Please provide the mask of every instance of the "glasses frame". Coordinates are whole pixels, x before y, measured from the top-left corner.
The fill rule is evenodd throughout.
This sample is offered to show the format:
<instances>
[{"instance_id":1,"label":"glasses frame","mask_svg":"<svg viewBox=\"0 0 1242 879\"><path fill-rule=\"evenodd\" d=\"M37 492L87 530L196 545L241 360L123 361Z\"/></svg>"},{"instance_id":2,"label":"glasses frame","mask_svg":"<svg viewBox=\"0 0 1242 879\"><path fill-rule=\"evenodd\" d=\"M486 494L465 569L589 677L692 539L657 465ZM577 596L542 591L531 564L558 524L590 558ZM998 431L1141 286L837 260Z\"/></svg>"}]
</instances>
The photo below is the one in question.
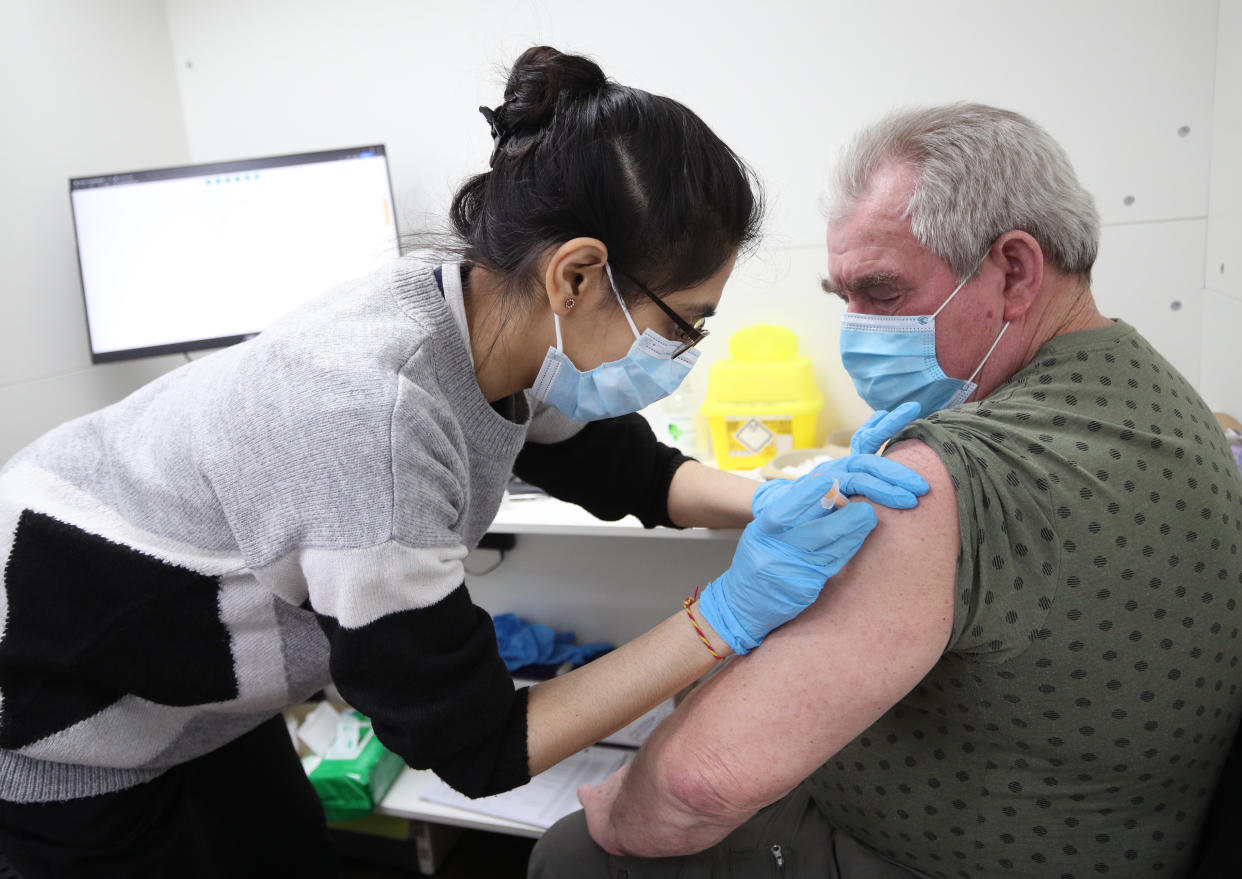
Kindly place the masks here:
<instances>
[{"instance_id":1,"label":"glasses frame","mask_svg":"<svg viewBox=\"0 0 1242 879\"><path fill-rule=\"evenodd\" d=\"M636 286L662 311L676 324L678 328L685 336L685 340L670 357L674 359L689 350L693 348L710 335L710 331L703 329L701 325L696 327L688 322L641 282L627 272L613 265L613 269ZM701 323L707 318L699 318Z\"/></svg>"}]
</instances>

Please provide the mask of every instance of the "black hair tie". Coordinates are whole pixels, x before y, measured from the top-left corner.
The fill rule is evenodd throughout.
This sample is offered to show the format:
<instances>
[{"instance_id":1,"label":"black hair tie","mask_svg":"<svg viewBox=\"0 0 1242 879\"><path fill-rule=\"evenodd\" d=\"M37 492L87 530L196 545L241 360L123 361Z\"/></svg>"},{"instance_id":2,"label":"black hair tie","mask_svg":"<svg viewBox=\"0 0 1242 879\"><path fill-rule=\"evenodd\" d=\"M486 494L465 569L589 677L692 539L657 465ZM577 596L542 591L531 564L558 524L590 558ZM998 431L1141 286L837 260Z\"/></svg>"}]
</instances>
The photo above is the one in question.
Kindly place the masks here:
<instances>
[{"instance_id":1,"label":"black hair tie","mask_svg":"<svg viewBox=\"0 0 1242 879\"><path fill-rule=\"evenodd\" d=\"M494 166L501 149L511 133L501 120L500 115L504 108L503 104L494 109L483 106L478 107L479 111L488 123L494 146L489 162L490 168Z\"/></svg>"}]
</instances>

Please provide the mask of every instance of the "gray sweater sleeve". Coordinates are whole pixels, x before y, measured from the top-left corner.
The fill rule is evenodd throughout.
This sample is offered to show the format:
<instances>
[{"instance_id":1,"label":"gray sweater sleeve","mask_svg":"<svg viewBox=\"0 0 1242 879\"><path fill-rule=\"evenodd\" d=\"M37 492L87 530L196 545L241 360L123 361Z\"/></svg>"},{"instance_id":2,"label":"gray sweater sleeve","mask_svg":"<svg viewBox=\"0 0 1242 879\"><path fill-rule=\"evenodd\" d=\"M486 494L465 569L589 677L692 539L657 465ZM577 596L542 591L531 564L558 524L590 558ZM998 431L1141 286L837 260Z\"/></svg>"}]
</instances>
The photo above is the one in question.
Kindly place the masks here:
<instances>
[{"instance_id":1,"label":"gray sweater sleeve","mask_svg":"<svg viewBox=\"0 0 1242 879\"><path fill-rule=\"evenodd\" d=\"M247 533L263 533L277 523L285 530L275 542L294 549L264 570L267 579L292 583L287 599L312 611L329 644L329 674L346 700L371 718L378 737L411 766L433 769L457 789L474 796L495 793L527 781L525 695L516 692L499 654L490 617L472 603L464 585L463 558L493 516L526 427L501 418L481 397L466 355L437 292L417 271L397 284L398 303L414 320L408 325L395 318L380 336L391 346L387 362L355 362L352 353L368 344L350 339L348 314L336 322L332 345L339 350L316 375L298 363L297 375L306 376L304 400L288 400L282 435L250 427L237 456L276 446L280 457L264 464L264 473L294 472L275 483L286 511L272 520L260 513L272 499L231 505L247 520ZM368 323L358 333L375 333ZM374 377L360 380L369 367Z\"/></svg>"}]
</instances>

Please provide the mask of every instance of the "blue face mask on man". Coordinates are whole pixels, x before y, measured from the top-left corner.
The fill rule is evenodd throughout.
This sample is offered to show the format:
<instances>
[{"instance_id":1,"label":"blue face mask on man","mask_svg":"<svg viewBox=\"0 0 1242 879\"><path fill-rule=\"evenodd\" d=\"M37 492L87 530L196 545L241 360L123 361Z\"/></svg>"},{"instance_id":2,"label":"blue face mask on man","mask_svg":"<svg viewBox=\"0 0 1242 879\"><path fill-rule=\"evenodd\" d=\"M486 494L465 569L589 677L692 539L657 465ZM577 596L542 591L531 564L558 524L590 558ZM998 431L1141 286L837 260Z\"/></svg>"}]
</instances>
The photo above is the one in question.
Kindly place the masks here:
<instances>
[{"instance_id":1,"label":"blue face mask on man","mask_svg":"<svg viewBox=\"0 0 1242 879\"><path fill-rule=\"evenodd\" d=\"M968 281L962 281L932 315L867 315L846 313L841 319L840 346L843 364L860 395L874 410L892 410L905 401L920 402L923 418L935 411L964 403L979 387L973 380L980 372L1009 326L1006 322L982 361L966 381L946 376L936 357L935 318Z\"/></svg>"},{"instance_id":2,"label":"blue face mask on man","mask_svg":"<svg viewBox=\"0 0 1242 879\"><path fill-rule=\"evenodd\" d=\"M671 394L682 382L702 353L692 348L673 358L681 343L662 337L649 328L640 335L616 286L610 265L604 264L609 282L636 339L626 356L585 371L577 368L563 351L559 316L554 314L557 346L549 348L531 391L536 400L547 402L573 420L590 421L619 416L637 411Z\"/></svg>"}]
</instances>

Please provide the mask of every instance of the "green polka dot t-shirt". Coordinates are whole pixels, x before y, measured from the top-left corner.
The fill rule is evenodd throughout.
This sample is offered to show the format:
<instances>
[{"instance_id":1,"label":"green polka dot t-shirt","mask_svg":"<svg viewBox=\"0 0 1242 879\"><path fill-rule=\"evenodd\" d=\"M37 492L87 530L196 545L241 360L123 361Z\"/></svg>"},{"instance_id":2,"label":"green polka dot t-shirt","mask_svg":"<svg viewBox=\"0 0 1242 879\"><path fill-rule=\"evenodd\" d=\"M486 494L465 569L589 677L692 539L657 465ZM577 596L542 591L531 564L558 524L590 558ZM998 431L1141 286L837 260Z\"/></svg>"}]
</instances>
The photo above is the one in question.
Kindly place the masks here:
<instances>
[{"instance_id":1,"label":"green polka dot t-shirt","mask_svg":"<svg viewBox=\"0 0 1242 879\"><path fill-rule=\"evenodd\" d=\"M1195 390L1131 327L1119 320L1110 327L1067 334L1045 344L1031 364L983 401L939 412L914 424L900 436L924 441L944 460L956 489L961 532L952 636L941 661L915 690L808 780L812 793L839 827L901 864L934 877L1171 877L1185 874L1242 706L1239 628L1242 624L1242 481L1219 426Z\"/></svg>"}]
</instances>

